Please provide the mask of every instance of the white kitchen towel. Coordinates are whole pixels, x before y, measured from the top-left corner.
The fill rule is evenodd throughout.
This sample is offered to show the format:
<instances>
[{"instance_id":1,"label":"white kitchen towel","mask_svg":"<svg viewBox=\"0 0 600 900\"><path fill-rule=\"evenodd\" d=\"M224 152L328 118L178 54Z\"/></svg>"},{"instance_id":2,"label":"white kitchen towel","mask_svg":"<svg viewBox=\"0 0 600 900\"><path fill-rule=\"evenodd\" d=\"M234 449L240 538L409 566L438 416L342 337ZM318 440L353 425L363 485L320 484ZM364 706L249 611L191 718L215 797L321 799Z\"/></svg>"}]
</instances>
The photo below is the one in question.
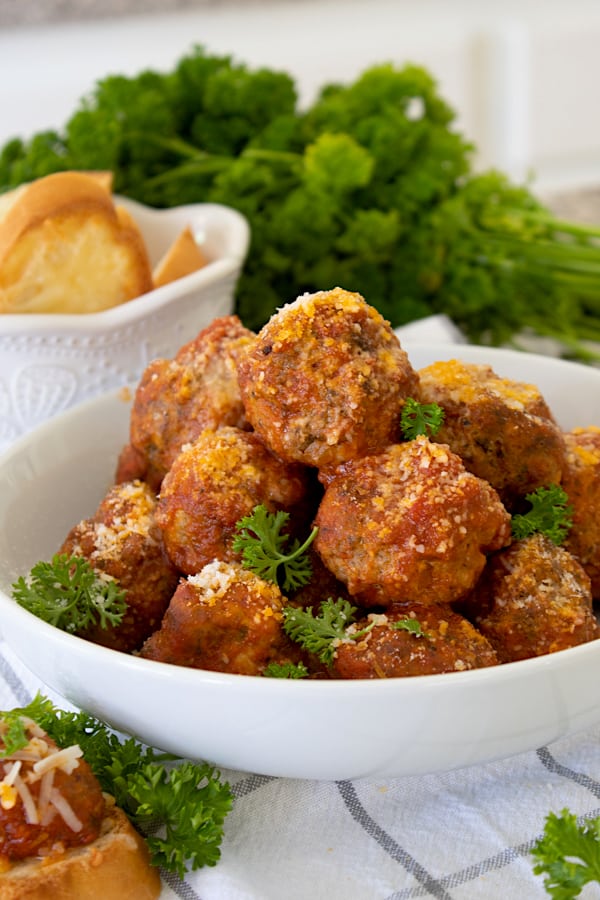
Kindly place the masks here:
<instances>
[{"instance_id":1,"label":"white kitchen towel","mask_svg":"<svg viewBox=\"0 0 600 900\"><path fill-rule=\"evenodd\" d=\"M235 803L225 822L221 859L216 866L189 873L184 881L164 872L162 900L411 900L416 897L455 900L548 900L542 877L534 875L530 849L543 830L546 814L567 808L581 818L600 816L600 726L591 730L510 759L438 775L378 780L322 782L272 778L221 769L221 775L232 787ZM39 690L63 708L72 708L33 676L5 645L0 645L0 708L7 709L27 703ZM600 898L600 885L594 883L586 888L581 898Z\"/></svg>"}]
</instances>

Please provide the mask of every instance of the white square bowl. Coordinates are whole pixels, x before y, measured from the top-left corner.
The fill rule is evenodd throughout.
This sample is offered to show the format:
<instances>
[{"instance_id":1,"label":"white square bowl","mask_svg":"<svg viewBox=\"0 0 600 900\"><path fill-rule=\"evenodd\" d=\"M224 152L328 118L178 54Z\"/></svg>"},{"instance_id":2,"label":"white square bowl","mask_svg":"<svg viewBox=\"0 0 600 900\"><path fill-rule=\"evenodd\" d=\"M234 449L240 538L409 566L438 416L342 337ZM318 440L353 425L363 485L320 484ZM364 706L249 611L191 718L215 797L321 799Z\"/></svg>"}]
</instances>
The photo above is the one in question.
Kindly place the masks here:
<instances>
[{"instance_id":1,"label":"white square bowl","mask_svg":"<svg viewBox=\"0 0 600 900\"><path fill-rule=\"evenodd\" d=\"M200 270L116 307L96 313L76 315L50 314L8 314L0 316L0 452L21 435L48 418L81 401L119 387L136 383L149 362L156 357L172 357L179 348L215 318L232 313L236 284L248 250L250 231L246 219L235 210L216 204L193 204L167 209L153 209L118 195L114 200L130 212L140 227L153 268L185 225L203 237L202 250L210 262Z\"/></svg>"}]
</instances>

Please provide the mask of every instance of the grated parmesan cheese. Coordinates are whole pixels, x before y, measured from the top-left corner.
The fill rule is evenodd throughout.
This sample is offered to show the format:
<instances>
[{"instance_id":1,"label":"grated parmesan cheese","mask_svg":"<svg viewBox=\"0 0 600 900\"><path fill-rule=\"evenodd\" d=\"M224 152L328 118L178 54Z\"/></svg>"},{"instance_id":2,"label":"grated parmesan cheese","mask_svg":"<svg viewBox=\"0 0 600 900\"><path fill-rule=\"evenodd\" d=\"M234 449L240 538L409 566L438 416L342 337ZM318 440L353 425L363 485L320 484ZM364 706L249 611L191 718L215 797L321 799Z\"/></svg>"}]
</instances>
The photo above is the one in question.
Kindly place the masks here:
<instances>
[{"instance_id":1,"label":"grated parmesan cheese","mask_svg":"<svg viewBox=\"0 0 600 900\"><path fill-rule=\"evenodd\" d=\"M40 776L50 769L59 768L63 769L67 774L71 774L74 769L78 766L78 761L83 755L81 748L77 745L73 745L67 748L58 750L45 756L45 757L34 763L32 768L36 775Z\"/></svg>"},{"instance_id":2,"label":"grated parmesan cheese","mask_svg":"<svg viewBox=\"0 0 600 900\"><path fill-rule=\"evenodd\" d=\"M239 577L239 572L237 567L216 559L209 563L197 574L188 576L187 582L197 588L203 595L201 599L206 602L213 603L224 595L229 588Z\"/></svg>"},{"instance_id":3,"label":"grated parmesan cheese","mask_svg":"<svg viewBox=\"0 0 600 900\"><path fill-rule=\"evenodd\" d=\"M32 720L22 717L28 739L27 745L6 757L3 768L3 776L0 781L0 805L4 810L12 809L19 799L23 805L25 819L28 824L47 824L57 812L72 831L79 832L83 826L67 800L54 785L54 774L59 769L70 775L79 764L79 760L83 755L79 744L60 749L48 741L45 732ZM40 787L37 802L28 786L40 782ZM0 739L6 734L6 722L0 720ZM25 774L23 767L24 762L31 763L30 769Z\"/></svg>"},{"instance_id":4,"label":"grated parmesan cheese","mask_svg":"<svg viewBox=\"0 0 600 900\"><path fill-rule=\"evenodd\" d=\"M56 788L52 788L50 795L50 802L55 808L65 823L73 832L77 833L82 829L83 825L66 799Z\"/></svg>"}]
</instances>

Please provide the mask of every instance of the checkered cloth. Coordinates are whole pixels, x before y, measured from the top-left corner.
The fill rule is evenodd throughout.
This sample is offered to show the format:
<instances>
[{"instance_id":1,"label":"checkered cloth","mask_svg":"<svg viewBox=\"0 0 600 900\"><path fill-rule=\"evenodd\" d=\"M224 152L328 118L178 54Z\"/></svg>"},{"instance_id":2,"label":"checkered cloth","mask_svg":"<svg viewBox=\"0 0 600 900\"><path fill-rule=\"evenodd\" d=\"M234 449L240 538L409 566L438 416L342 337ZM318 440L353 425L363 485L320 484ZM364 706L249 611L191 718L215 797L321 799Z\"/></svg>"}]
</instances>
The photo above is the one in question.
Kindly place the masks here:
<instances>
[{"instance_id":1,"label":"checkered cloth","mask_svg":"<svg viewBox=\"0 0 600 900\"><path fill-rule=\"evenodd\" d=\"M381 780L322 782L282 779L221 770L222 777L231 783L235 801L226 822L221 859L217 866L190 873L183 882L166 872L161 900L410 900L415 897L442 900L532 900L548 898L541 876L534 876L530 848L542 832L547 813L567 807L579 817L600 816L600 727L511 759L444 774ZM62 708L73 708L32 676L5 645L0 644L0 709L26 704L39 689ZM581 897L600 898L599 885L588 885Z\"/></svg>"},{"instance_id":2,"label":"checkered cloth","mask_svg":"<svg viewBox=\"0 0 600 900\"><path fill-rule=\"evenodd\" d=\"M600 727L510 759L444 774L383 780L320 782L265 777L225 770L220 773L232 786L235 804L226 820L221 859L217 866L190 873L184 881L164 872L162 900L410 900L415 897L442 900L533 900L547 898L542 876L534 876L530 848L540 836L549 810L559 812L566 807L580 818L600 816ZM0 709L26 704L39 689L62 708L72 708L33 677L5 645L0 644ZM412 326L403 333L408 340L457 340L457 334L443 317L435 317L418 328ZM600 887L596 884L586 886L581 898L600 898Z\"/></svg>"}]
</instances>

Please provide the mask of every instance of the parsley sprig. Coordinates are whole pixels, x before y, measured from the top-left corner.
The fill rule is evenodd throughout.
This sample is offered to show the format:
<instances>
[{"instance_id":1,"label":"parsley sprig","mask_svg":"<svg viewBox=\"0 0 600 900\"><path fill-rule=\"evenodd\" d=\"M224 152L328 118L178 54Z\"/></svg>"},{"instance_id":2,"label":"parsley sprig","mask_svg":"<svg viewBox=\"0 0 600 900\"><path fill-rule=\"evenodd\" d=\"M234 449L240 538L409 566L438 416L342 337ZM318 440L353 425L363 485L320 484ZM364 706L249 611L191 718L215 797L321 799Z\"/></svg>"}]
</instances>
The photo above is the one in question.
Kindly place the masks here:
<instances>
[{"instance_id":1,"label":"parsley sprig","mask_svg":"<svg viewBox=\"0 0 600 900\"><path fill-rule=\"evenodd\" d=\"M12 595L17 603L48 623L69 633L79 633L96 624L103 628L119 625L127 608L125 592L114 579L101 578L85 558L63 554L55 554L50 562L42 561L34 565L28 577L20 577L12 586Z\"/></svg>"},{"instance_id":2,"label":"parsley sprig","mask_svg":"<svg viewBox=\"0 0 600 900\"><path fill-rule=\"evenodd\" d=\"M382 619L376 615L372 615L368 624L361 628L352 630L348 627L356 622L357 608L346 599L342 598L335 600L329 598L323 602L316 616L311 608L303 609L289 606L284 609L284 630L290 638L318 657L320 661L327 665L332 663L338 643L342 641L359 641L369 633ZM406 617L393 621L387 621L388 626L396 630L405 630L420 638L426 635L417 619Z\"/></svg>"},{"instance_id":3,"label":"parsley sprig","mask_svg":"<svg viewBox=\"0 0 600 900\"><path fill-rule=\"evenodd\" d=\"M572 516L573 510L568 501L568 495L559 485L553 484L548 487L541 487L526 495L525 499L530 503L531 507L527 513L513 515L511 521L511 528L514 539L521 540L537 532L547 535L556 545L561 545L566 538L572 525Z\"/></svg>"},{"instance_id":4,"label":"parsley sprig","mask_svg":"<svg viewBox=\"0 0 600 900\"><path fill-rule=\"evenodd\" d=\"M308 674L308 670L303 662L295 663L288 662L282 663L271 662L267 665L262 673L264 677L288 679L300 679L305 678Z\"/></svg>"},{"instance_id":5,"label":"parsley sprig","mask_svg":"<svg viewBox=\"0 0 600 900\"><path fill-rule=\"evenodd\" d=\"M144 764L138 772L132 772L128 785L129 795L137 805L133 814L134 819L140 826L160 820L164 834L147 834L146 839L154 863L176 873L183 879L188 865L194 870L205 865L214 866L220 857L223 822L232 805L232 799L228 787L216 780L214 767L204 763L181 762L176 768L168 768L152 762Z\"/></svg>"},{"instance_id":6,"label":"parsley sprig","mask_svg":"<svg viewBox=\"0 0 600 900\"><path fill-rule=\"evenodd\" d=\"M22 715L14 711L10 711L2 714L2 723L3 727L0 737L4 745L0 750L0 759L8 757L21 750L28 744L29 740L26 731L25 721Z\"/></svg>"},{"instance_id":7,"label":"parsley sprig","mask_svg":"<svg viewBox=\"0 0 600 900\"><path fill-rule=\"evenodd\" d=\"M430 636L423 629L420 622L416 619L412 617L407 616L405 617L388 623L389 627L395 630L403 630L417 637L425 637Z\"/></svg>"},{"instance_id":8,"label":"parsley sprig","mask_svg":"<svg viewBox=\"0 0 600 900\"><path fill-rule=\"evenodd\" d=\"M186 870L215 865L219 859L224 821L232 806L233 797L229 784L220 780L220 774L208 763L191 763L146 747L133 738L122 739L96 718L83 712L68 712L55 707L49 699L38 694L28 706L0 714L6 722L25 715L37 722L61 748L78 744L104 791L110 793L140 831L145 834L153 862L184 878Z\"/></svg>"},{"instance_id":9,"label":"parsley sprig","mask_svg":"<svg viewBox=\"0 0 600 900\"><path fill-rule=\"evenodd\" d=\"M303 609L289 606L284 609L284 630L288 636L308 651L314 654L324 663L328 665L332 663L335 652L335 642L344 640L346 628L355 620L356 608L348 600L341 598L335 600L329 598L321 604L319 612L316 616L311 608Z\"/></svg>"},{"instance_id":10,"label":"parsley sprig","mask_svg":"<svg viewBox=\"0 0 600 900\"><path fill-rule=\"evenodd\" d=\"M432 437L436 435L444 420L444 410L436 403L422 403L409 396L405 401L401 414L401 430L405 440L412 440L421 435Z\"/></svg>"},{"instance_id":11,"label":"parsley sprig","mask_svg":"<svg viewBox=\"0 0 600 900\"><path fill-rule=\"evenodd\" d=\"M318 530L315 526L303 544L295 538L290 547L285 549L290 537L281 531L289 520L289 513L281 510L271 514L262 503L255 507L251 515L241 518L236 525L237 532L233 540L233 551L242 553L242 561L243 565L265 580L276 584L280 583L284 592L292 591L308 583L313 573L309 557L306 552L316 536Z\"/></svg>"},{"instance_id":12,"label":"parsley sprig","mask_svg":"<svg viewBox=\"0 0 600 900\"><path fill-rule=\"evenodd\" d=\"M531 853L537 861L534 867L534 874L545 874L544 885L547 893L556 900L573 900L578 896L585 885L592 882L600 882L600 816L583 823L579 824L575 815L564 808L559 816L552 812L547 816L543 835L532 848Z\"/></svg>"}]
</instances>

